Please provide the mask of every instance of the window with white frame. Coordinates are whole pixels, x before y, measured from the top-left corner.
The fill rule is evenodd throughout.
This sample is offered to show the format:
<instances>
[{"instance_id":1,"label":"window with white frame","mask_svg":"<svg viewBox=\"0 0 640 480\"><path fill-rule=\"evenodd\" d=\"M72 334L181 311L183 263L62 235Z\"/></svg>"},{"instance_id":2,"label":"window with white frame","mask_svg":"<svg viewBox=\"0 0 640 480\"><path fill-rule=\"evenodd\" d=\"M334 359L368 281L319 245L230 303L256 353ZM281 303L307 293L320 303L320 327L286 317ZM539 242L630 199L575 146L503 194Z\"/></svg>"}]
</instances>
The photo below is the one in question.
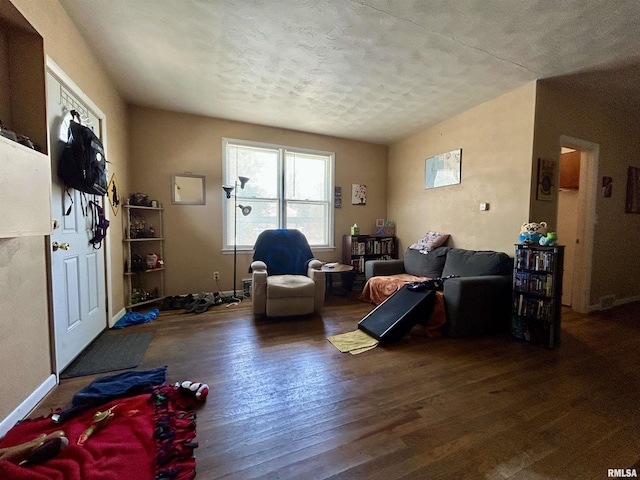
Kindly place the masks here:
<instances>
[{"instance_id":1,"label":"window with white frame","mask_svg":"<svg viewBox=\"0 0 640 480\"><path fill-rule=\"evenodd\" d=\"M235 243L238 249L252 249L258 235L266 229L283 228L294 228L303 232L312 247L333 247L333 183L334 153L224 138L223 143L223 185L234 187L230 198L223 198L223 249L232 249ZM241 189L240 176L249 179Z\"/></svg>"}]
</instances>

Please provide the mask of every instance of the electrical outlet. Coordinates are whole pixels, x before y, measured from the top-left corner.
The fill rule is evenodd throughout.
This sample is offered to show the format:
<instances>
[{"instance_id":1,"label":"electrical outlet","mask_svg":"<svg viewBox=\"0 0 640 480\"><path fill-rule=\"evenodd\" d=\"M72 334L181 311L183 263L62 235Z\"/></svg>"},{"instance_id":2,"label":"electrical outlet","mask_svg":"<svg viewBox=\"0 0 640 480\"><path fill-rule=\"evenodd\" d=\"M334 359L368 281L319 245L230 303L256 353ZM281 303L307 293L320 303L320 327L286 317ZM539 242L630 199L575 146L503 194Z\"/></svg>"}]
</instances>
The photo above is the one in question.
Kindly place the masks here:
<instances>
[{"instance_id":1,"label":"electrical outlet","mask_svg":"<svg viewBox=\"0 0 640 480\"><path fill-rule=\"evenodd\" d=\"M219 280L219 273L218 271L214 271L213 274L214 280Z\"/></svg>"},{"instance_id":2,"label":"electrical outlet","mask_svg":"<svg viewBox=\"0 0 640 480\"><path fill-rule=\"evenodd\" d=\"M601 310L605 310L613 308L615 305L615 299L616 299L615 295L607 295L600 298L600 306Z\"/></svg>"}]
</instances>

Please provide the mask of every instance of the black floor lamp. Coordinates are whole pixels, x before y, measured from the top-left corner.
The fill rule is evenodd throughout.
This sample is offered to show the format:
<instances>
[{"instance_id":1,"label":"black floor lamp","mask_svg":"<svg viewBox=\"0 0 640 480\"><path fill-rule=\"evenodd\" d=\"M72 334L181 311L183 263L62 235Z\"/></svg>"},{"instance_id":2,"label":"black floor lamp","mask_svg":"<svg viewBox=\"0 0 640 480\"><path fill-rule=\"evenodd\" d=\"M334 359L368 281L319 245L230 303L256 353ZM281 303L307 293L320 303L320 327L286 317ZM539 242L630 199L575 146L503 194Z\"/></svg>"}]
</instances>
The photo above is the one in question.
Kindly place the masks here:
<instances>
[{"instance_id":1,"label":"black floor lamp","mask_svg":"<svg viewBox=\"0 0 640 480\"><path fill-rule=\"evenodd\" d=\"M242 297L238 297L236 288L237 266L237 212L239 207L244 217L245 216L249 215L252 209L251 206L238 205L237 200L237 195L238 183L243 190L245 185L250 179L247 177L239 176L235 181L235 186L225 185L222 187L225 192L228 199L230 199L233 191L234 193L234 255L233 288L233 296L230 301L237 302L242 301Z\"/></svg>"}]
</instances>

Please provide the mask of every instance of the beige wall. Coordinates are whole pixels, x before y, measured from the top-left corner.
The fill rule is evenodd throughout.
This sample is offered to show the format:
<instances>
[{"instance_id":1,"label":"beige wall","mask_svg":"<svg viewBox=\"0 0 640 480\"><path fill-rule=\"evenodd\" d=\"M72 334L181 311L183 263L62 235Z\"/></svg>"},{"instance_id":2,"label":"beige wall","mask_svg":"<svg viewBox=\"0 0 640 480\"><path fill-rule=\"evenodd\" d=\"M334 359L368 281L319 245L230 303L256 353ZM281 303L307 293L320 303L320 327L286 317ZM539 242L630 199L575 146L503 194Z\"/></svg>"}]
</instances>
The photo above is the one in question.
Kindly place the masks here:
<instances>
[{"instance_id":1,"label":"beige wall","mask_svg":"<svg viewBox=\"0 0 640 480\"><path fill-rule=\"evenodd\" d=\"M0 279L4 287L0 293L0 328L3 333L0 337L0 421L14 410L47 379L51 372L47 282L47 264L45 256L46 241L44 236L0 240ZM127 119L125 106L94 57L58 2L54 0L13 0L14 4L44 39L45 54L50 56L98 106L107 115L108 141L107 145L111 171L116 172L121 186L128 189L128 176L124 167L127 162ZM124 304L122 289L122 245L120 229L115 228L111 235L112 265L114 284L108 287L112 293L115 311L121 310ZM29 188L29 179L25 178L25 188Z\"/></svg>"},{"instance_id":2,"label":"beige wall","mask_svg":"<svg viewBox=\"0 0 640 480\"><path fill-rule=\"evenodd\" d=\"M392 145L389 152L388 213L396 223L396 232L400 240L402 252L429 230L451 233L450 245L463 248L500 250L512 254L521 224L528 219L530 197L528 187L530 183L536 84L532 82L504 95L445 121ZM425 159L462 147L462 171L461 184L425 190ZM488 211L479 211L481 201L491 204Z\"/></svg>"},{"instance_id":3,"label":"beige wall","mask_svg":"<svg viewBox=\"0 0 640 480\"><path fill-rule=\"evenodd\" d=\"M638 300L638 285L640 281L640 257L634 253L640 227L640 214L625 214L627 167L632 166L640 167L640 139L637 133L640 128L639 119L606 105L575 88L566 88L550 82L540 82L538 89L534 151L533 158L543 157L558 160L560 156L560 136L564 135L599 144L599 167L596 175L599 188L604 175L613 177L613 194L607 199L598 191L596 197L596 218L589 220L595 224L594 249L592 259L592 283L590 293L590 305L597 307L602 296L614 294L618 301ZM546 220L555 228L558 202L543 202L532 200L531 215ZM535 191L531 197L535 200Z\"/></svg>"},{"instance_id":4,"label":"beige wall","mask_svg":"<svg viewBox=\"0 0 640 480\"><path fill-rule=\"evenodd\" d=\"M220 271L219 288L224 291L233 290L233 254L222 254L222 234L221 229L223 202L221 157L223 137L335 152L335 184L342 187L343 197L342 209L335 209L335 250L314 252L319 259L338 262L341 258L341 239L353 223L358 223L363 233L373 232L376 218L386 218L387 178L387 147L379 145L257 125L132 106L129 110L132 190L148 193L149 198L159 200L164 206L166 284L166 295L218 290L213 281L213 271ZM171 174L186 172L206 176L206 205L171 205ZM367 205L354 207L350 202L351 183L365 184L368 188ZM246 278L251 258L251 253L238 254L238 289L242 278Z\"/></svg>"},{"instance_id":5,"label":"beige wall","mask_svg":"<svg viewBox=\"0 0 640 480\"><path fill-rule=\"evenodd\" d=\"M47 294L45 251L45 237L0 238L0 283L3 287L0 293L0 328L2 332L0 336L0 421L12 411L40 385L51 373L50 362L49 333Z\"/></svg>"}]
</instances>

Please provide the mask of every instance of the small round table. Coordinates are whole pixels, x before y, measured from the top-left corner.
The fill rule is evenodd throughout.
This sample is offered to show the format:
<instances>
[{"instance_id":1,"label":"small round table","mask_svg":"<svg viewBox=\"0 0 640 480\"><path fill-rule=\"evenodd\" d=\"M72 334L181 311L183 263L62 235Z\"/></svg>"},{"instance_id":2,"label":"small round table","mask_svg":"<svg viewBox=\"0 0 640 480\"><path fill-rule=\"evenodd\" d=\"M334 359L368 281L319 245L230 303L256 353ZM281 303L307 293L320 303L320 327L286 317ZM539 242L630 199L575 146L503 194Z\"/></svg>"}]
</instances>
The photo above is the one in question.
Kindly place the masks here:
<instances>
[{"instance_id":1,"label":"small round table","mask_svg":"<svg viewBox=\"0 0 640 480\"><path fill-rule=\"evenodd\" d=\"M337 264L332 267L328 267L325 265L322 266L321 271L325 273L326 279L326 296L333 295L333 274L340 274L347 273L353 271L354 267L350 265L341 264ZM344 295L347 295L346 289Z\"/></svg>"}]
</instances>

